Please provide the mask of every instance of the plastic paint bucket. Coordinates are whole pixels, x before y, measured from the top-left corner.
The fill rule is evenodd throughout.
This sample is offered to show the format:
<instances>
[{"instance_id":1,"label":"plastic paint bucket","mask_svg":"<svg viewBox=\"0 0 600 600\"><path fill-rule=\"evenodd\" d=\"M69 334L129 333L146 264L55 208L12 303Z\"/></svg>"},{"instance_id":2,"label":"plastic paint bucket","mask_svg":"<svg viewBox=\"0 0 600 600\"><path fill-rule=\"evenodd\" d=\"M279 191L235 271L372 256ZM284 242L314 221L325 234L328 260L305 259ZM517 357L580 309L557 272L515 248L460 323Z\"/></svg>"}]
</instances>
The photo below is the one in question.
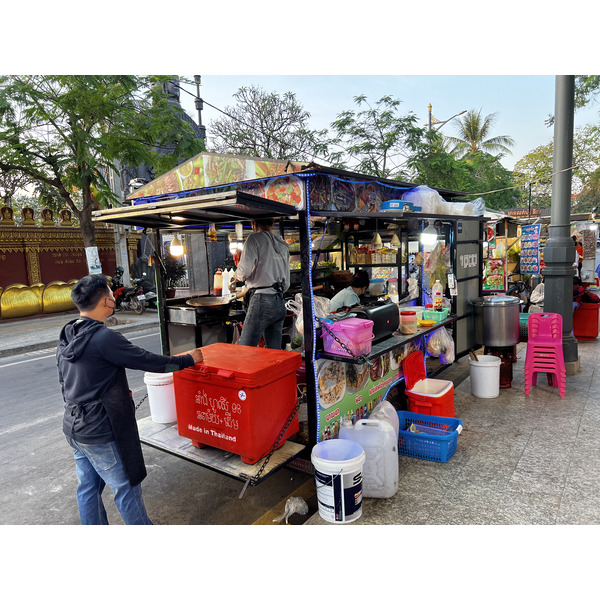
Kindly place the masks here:
<instances>
[{"instance_id":1,"label":"plastic paint bucket","mask_svg":"<svg viewBox=\"0 0 600 600\"><path fill-rule=\"evenodd\" d=\"M144 377L144 382L147 387L150 411L152 421L159 423L172 423L177 421L173 377L173 373L161 373L145 372Z\"/></svg>"},{"instance_id":2,"label":"plastic paint bucket","mask_svg":"<svg viewBox=\"0 0 600 600\"><path fill-rule=\"evenodd\" d=\"M471 383L471 394L479 398L496 398L499 394L501 357L487 355L478 355L478 362L469 358Z\"/></svg>"},{"instance_id":3,"label":"plastic paint bucket","mask_svg":"<svg viewBox=\"0 0 600 600\"><path fill-rule=\"evenodd\" d=\"M362 468L366 457L363 448L356 442L345 439L332 439L322 441L314 446L311 453L311 461L315 469L315 481L319 514L325 520L332 523L348 523L356 520L362 515Z\"/></svg>"}]
</instances>

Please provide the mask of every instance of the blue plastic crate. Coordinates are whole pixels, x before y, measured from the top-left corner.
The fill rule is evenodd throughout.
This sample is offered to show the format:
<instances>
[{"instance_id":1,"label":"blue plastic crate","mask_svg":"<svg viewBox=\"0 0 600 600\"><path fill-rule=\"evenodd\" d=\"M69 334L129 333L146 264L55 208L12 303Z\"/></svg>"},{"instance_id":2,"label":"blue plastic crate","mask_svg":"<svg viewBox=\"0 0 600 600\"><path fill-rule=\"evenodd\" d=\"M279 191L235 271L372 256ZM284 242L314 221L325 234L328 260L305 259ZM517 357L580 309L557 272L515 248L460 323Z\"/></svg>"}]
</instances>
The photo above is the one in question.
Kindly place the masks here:
<instances>
[{"instance_id":1,"label":"blue plastic crate","mask_svg":"<svg viewBox=\"0 0 600 600\"><path fill-rule=\"evenodd\" d=\"M399 427L398 454L437 462L446 462L455 454L458 436L462 428L462 421L454 418L440 417L405 411L398 411ZM415 433L408 431L413 422L417 428L433 428L439 432L435 434L421 433Z\"/></svg>"}]
</instances>

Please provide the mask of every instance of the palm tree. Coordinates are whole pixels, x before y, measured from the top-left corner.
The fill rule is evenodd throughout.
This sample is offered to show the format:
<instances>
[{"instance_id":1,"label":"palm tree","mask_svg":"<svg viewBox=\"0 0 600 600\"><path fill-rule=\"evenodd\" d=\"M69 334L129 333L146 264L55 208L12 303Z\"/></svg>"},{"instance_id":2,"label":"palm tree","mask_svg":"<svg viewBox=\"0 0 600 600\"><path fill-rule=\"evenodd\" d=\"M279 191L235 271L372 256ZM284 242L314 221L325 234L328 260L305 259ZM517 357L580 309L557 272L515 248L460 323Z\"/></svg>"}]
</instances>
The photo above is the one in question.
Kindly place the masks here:
<instances>
[{"instance_id":1,"label":"palm tree","mask_svg":"<svg viewBox=\"0 0 600 600\"><path fill-rule=\"evenodd\" d=\"M477 152L484 152L490 154L496 153L502 156L507 153L512 153L510 149L514 144L514 140L509 136L499 136L491 138L487 138L494 124L496 112L482 118L481 113L481 109L477 111L473 109L469 111L458 123L458 137L454 137L448 136L448 139L456 144L451 152L459 158L467 154Z\"/></svg>"}]
</instances>

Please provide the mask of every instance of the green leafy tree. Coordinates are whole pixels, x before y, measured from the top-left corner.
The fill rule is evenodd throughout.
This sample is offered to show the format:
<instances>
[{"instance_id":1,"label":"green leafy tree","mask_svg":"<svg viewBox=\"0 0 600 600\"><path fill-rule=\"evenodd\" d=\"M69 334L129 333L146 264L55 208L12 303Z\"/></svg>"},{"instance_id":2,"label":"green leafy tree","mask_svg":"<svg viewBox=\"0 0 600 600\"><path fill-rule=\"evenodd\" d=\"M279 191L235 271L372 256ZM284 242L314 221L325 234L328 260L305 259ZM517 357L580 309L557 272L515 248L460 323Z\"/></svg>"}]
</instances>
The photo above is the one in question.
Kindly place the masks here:
<instances>
[{"instance_id":1,"label":"green leafy tree","mask_svg":"<svg viewBox=\"0 0 600 600\"><path fill-rule=\"evenodd\" d=\"M469 153L482 152L490 154L498 154L501 156L511 152L510 147L514 146L514 140L509 136L501 135L503 136L489 137L495 122L496 112L482 118L481 109L477 111L473 109L468 111L466 115L458 121L456 125L458 133L456 137L448 136L448 139L455 144L453 151L459 158Z\"/></svg>"},{"instance_id":2,"label":"green leafy tree","mask_svg":"<svg viewBox=\"0 0 600 600\"><path fill-rule=\"evenodd\" d=\"M335 167L348 168L378 177L402 179L408 175L408 160L411 156L411 146L414 138L419 138L423 131L415 126L417 119L413 112L401 117L398 112L401 101L388 95L381 98L371 107L365 95L354 97L354 101L360 110L347 110L337 115L337 119L331 125L336 136L330 140L330 148L341 146L341 150L331 150L329 158Z\"/></svg>"},{"instance_id":3,"label":"green leafy tree","mask_svg":"<svg viewBox=\"0 0 600 600\"><path fill-rule=\"evenodd\" d=\"M275 92L267 92L258 86L240 87L233 97L237 102L236 106L225 108L223 117L210 123L211 150L217 152L284 160L304 161L311 160L325 153L325 130L313 130L309 128L310 113L303 108L293 92L287 92L281 95Z\"/></svg>"},{"instance_id":4,"label":"green leafy tree","mask_svg":"<svg viewBox=\"0 0 600 600\"><path fill-rule=\"evenodd\" d=\"M473 200L479 196L483 197L487 208L495 210L517 206L521 196L520 190L516 189L511 173L501 165L499 158L482 152L470 153L459 159L447 149L442 135L436 131L423 131L423 136L411 145L414 152L409 162L412 172L411 181L419 185L463 191L466 198Z\"/></svg>"},{"instance_id":5,"label":"green leafy tree","mask_svg":"<svg viewBox=\"0 0 600 600\"><path fill-rule=\"evenodd\" d=\"M552 194L553 152L553 140L547 144L535 148L518 161L515 165L513 174L515 179L515 183L528 190L531 186L532 205L541 206L550 206ZM592 125L586 125L575 130L573 138L573 155L572 186L573 194L580 194L600 163L600 135ZM572 212L580 212L579 201L579 196L572 206Z\"/></svg>"},{"instance_id":6,"label":"green leafy tree","mask_svg":"<svg viewBox=\"0 0 600 600\"><path fill-rule=\"evenodd\" d=\"M195 137L191 126L180 118L180 109L168 100L164 88L173 76L60 76L32 75L0 77L0 171L4 173L20 173L37 183L43 193L43 199L59 208L69 207L79 221L85 247L96 246L95 231L91 217L92 211L118 202L107 181L106 173L118 161L122 164L137 166L144 164L153 166L158 174L173 168L181 159L190 157L204 149L203 142ZM160 153L165 147L169 153Z\"/></svg>"}]
</instances>

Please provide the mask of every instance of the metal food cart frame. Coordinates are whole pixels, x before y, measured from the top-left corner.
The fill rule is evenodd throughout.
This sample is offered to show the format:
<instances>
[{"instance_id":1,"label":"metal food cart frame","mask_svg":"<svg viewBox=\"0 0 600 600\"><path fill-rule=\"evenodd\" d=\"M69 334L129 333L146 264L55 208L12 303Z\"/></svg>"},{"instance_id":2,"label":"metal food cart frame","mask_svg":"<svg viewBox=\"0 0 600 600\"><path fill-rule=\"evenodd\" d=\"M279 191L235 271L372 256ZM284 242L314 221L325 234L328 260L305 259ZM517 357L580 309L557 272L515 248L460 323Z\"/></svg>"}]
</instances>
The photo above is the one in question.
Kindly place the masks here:
<instances>
[{"instance_id":1,"label":"metal food cart frame","mask_svg":"<svg viewBox=\"0 0 600 600\"><path fill-rule=\"evenodd\" d=\"M307 397L310 401L308 413L309 437L308 446L289 441L272 455L276 458L261 478L251 482L255 485L317 443L317 419L318 386L314 363L318 357L351 362L355 359L332 355L316 350L314 311L311 218L318 217L329 219L343 219L348 217L364 219L428 220L442 220L451 226L452 263L459 288L463 285L468 294L455 314L416 334L374 344L370 354L374 357L417 338L425 340L432 331L450 325L456 342L456 325L462 321L465 335L464 347L457 352L457 358L476 345L472 338L473 312L468 302L472 297L481 295L481 268L477 274L461 273L458 267L461 243L478 256L478 265L482 266L484 217L444 215L397 211L361 212L353 211L311 210L308 192L300 208L248 193L236 188L239 183L224 189L204 188L136 200L135 205L95 211L92 216L95 222L135 226L151 231L157 261L161 261L159 240L161 230L184 231L213 224L235 223L265 217L283 217L297 223L299 233L301 270L304 275L301 285L304 332L304 349ZM140 426L140 437L143 443L181 457L247 483L255 474L254 466L245 465L236 457L215 449L190 449L187 444L173 444L173 427L158 427L147 418ZM354 177L358 181L376 181L392 184L401 189L412 189L413 185L312 165L306 169L292 174L297 177L304 177L308 190L308 178L313 175ZM157 276L156 280L159 311L159 321L162 351L169 355L168 335L165 318L167 303L162 277ZM477 232L461 240L459 235L470 226L476 226ZM462 194L446 190L436 190L449 199ZM228 455L215 460L214 452Z\"/></svg>"}]
</instances>

